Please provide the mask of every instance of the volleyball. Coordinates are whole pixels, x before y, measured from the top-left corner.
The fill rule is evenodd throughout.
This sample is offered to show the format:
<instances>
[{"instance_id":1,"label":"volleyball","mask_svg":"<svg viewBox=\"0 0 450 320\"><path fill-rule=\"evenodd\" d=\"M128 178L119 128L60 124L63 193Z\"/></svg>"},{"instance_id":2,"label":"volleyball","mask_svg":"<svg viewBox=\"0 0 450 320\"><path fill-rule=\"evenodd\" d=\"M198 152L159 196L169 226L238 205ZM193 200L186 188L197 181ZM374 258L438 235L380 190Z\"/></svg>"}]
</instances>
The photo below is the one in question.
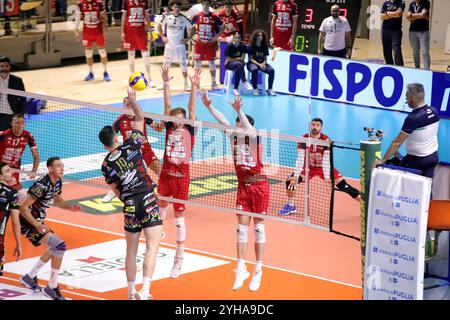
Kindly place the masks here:
<instances>
[{"instance_id":1,"label":"volleyball","mask_svg":"<svg viewBox=\"0 0 450 320\"><path fill-rule=\"evenodd\" d=\"M141 91L147 88L148 86L148 82L145 78L145 75L141 72L133 72L129 78L129 84L131 88L137 91Z\"/></svg>"}]
</instances>

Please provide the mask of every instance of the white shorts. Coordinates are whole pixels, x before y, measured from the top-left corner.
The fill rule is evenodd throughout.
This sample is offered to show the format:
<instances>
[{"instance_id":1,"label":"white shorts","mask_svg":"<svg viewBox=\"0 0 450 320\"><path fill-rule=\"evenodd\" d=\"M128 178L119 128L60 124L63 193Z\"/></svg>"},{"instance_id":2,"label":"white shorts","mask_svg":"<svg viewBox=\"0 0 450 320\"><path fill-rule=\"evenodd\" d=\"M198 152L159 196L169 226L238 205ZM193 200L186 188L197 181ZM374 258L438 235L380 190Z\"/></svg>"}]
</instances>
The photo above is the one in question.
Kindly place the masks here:
<instances>
[{"instance_id":1,"label":"white shorts","mask_svg":"<svg viewBox=\"0 0 450 320\"><path fill-rule=\"evenodd\" d=\"M186 45L179 45L179 46L173 47L167 47L166 45L164 52L164 61L165 65L169 65L174 62L178 62L182 65L187 65Z\"/></svg>"}]
</instances>

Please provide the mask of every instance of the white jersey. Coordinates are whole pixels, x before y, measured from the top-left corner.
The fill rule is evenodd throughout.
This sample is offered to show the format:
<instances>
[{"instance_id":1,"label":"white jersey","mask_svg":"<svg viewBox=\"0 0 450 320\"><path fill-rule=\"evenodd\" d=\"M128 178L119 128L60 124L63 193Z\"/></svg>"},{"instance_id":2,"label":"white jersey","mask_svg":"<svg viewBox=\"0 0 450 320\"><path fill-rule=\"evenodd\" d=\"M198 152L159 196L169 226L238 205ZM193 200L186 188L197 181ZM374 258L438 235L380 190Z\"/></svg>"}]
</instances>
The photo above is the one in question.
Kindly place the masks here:
<instances>
[{"instance_id":1,"label":"white jersey","mask_svg":"<svg viewBox=\"0 0 450 320\"><path fill-rule=\"evenodd\" d=\"M169 42L166 45L166 47L175 47L180 45L182 40L188 37L188 33L193 26L190 20L180 13L177 17L172 14L169 14L163 18L161 24L163 31L164 35L168 38Z\"/></svg>"}]
</instances>

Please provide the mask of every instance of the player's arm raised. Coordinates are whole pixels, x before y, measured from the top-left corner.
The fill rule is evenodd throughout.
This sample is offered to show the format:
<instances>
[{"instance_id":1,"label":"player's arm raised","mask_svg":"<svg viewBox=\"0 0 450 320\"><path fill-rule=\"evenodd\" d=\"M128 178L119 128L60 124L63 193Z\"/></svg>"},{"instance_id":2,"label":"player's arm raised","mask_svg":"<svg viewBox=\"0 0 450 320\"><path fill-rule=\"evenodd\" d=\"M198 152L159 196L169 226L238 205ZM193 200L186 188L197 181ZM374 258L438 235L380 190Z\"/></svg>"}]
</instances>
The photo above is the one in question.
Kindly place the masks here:
<instances>
[{"instance_id":1,"label":"player's arm raised","mask_svg":"<svg viewBox=\"0 0 450 320\"><path fill-rule=\"evenodd\" d=\"M144 114L142 109L139 105L136 100L136 93L133 89L129 88L128 91L128 100L131 107L133 111L135 116L133 129L143 132L144 130L145 121Z\"/></svg>"},{"instance_id":2,"label":"player's arm raised","mask_svg":"<svg viewBox=\"0 0 450 320\"><path fill-rule=\"evenodd\" d=\"M201 96L202 102L211 114L219 123L223 125L230 126L230 124L226 117L218 110L214 107L210 98L209 98L207 89L202 89L201 92Z\"/></svg>"},{"instance_id":3,"label":"player's arm raised","mask_svg":"<svg viewBox=\"0 0 450 320\"><path fill-rule=\"evenodd\" d=\"M161 73L163 81L164 95L164 115L170 115L171 109L172 109L171 96L170 85L170 81L173 77L169 77L169 67L163 65L161 68Z\"/></svg>"},{"instance_id":4,"label":"player's arm raised","mask_svg":"<svg viewBox=\"0 0 450 320\"><path fill-rule=\"evenodd\" d=\"M241 110L242 106L242 98L239 96L235 96L235 100L233 101L228 101L228 102L238 114L240 122L242 123L243 127L247 129L251 129L255 130L254 126L250 123L247 117L243 111Z\"/></svg>"},{"instance_id":5,"label":"player's arm raised","mask_svg":"<svg viewBox=\"0 0 450 320\"><path fill-rule=\"evenodd\" d=\"M195 69L194 74L193 76L189 75L189 76L191 83L191 87L189 103L188 107L189 109L189 119L192 120L196 120L196 102L197 88L200 82L201 69Z\"/></svg>"}]
</instances>

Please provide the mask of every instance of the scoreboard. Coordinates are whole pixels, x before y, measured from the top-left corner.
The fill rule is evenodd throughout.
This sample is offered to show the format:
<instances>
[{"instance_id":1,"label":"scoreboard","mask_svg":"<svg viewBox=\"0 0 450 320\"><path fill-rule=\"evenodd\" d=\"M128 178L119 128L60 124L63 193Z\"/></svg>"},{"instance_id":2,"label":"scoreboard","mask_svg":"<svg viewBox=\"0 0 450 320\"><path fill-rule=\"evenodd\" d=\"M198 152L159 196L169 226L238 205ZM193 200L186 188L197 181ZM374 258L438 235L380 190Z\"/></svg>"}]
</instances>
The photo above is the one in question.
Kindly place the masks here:
<instances>
[{"instance_id":1,"label":"scoreboard","mask_svg":"<svg viewBox=\"0 0 450 320\"><path fill-rule=\"evenodd\" d=\"M12 16L20 14L19 13L19 0L0 0L0 17Z\"/></svg>"},{"instance_id":2,"label":"scoreboard","mask_svg":"<svg viewBox=\"0 0 450 320\"><path fill-rule=\"evenodd\" d=\"M317 49L319 30L321 24L323 20L331 15L330 10L332 5L339 5L340 9L340 15L346 17L352 30L352 44L354 39L359 17L361 5L361 0L295 0L298 7L298 26L296 32L294 50L298 52L311 53L317 53ZM268 10L269 16L272 12L275 0L264 0L263 3L271 3L261 10ZM263 12L262 16L265 16Z\"/></svg>"}]
</instances>

